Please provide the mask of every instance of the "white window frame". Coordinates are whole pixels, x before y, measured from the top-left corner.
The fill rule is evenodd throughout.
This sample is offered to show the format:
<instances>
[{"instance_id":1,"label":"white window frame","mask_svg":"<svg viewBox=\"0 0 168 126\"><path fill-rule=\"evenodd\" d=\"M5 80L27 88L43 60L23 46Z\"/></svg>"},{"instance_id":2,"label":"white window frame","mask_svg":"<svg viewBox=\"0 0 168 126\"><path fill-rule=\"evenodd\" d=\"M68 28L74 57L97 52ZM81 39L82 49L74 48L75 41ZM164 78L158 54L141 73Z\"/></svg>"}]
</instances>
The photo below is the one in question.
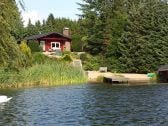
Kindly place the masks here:
<instances>
[{"instance_id":1,"label":"white window frame","mask_svg":"<svg viewBox=\"0 0 168 126\"><path fill-rule=\"evenodd\" d=\"M51 48L52 50L61 49L60 42L51 42ZM55 48L52 47L52 44L55 44ZM59 47L56 47L56 44L59 44Z\"/></svg>"}]
</instances>

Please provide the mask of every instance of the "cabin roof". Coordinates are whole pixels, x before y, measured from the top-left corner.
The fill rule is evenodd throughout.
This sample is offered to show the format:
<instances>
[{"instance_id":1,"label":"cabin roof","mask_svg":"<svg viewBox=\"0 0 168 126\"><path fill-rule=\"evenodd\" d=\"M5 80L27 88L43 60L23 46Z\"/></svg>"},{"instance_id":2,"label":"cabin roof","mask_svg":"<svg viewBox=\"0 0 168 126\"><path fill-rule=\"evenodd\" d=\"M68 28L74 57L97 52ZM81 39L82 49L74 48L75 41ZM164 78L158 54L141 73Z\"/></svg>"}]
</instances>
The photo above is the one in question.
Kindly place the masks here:
<instances>
[{"instance_id":1,"label":"cabin roof","mask_svg":"<svg viewBox=\"0 0 168 126\"><path fill-rule=\"evenodd\" d=\"M44 37L46 37L50 35L54 35L53 34L61 37L64 38L71 40L71 38L60 33L54 32L49 32L47 33L46 33L35 35L30 36L25 38L25 40L36 40L40 39Z\"/></svg>"},{"instance_id":2,"label":"cabin roof","mask_svg":"<svg viewBox=\"0 0 168 126\"><path fill-rule=\"evenodd\" d=\"M157 70L160 71L168 71L168 65L164 65L160 66L161 67Z\"/></svg>"}]
</instances>

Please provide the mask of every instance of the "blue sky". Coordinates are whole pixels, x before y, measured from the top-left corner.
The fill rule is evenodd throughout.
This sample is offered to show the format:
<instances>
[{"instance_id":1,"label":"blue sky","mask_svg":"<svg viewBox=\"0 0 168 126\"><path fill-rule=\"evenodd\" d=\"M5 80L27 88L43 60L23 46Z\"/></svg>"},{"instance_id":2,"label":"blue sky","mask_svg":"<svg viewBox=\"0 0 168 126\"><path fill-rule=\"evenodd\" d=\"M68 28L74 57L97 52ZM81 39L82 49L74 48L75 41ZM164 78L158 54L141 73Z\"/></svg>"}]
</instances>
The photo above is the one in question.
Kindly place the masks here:
<instances>
[{"instance_id":1,"label":"blue sky","mask_svg":"<svg viewBox=\"0 0 168 126\"><path fill-rule=\"evenodd\" d=\"M75 15L80 13L80 11L76 8L80 8L79 7L76 3L78 2L81 3L81 0L23 0L25 4L26 11L22 11L22 17L24 21L24 25L26 25L28 21L29 17L31 19L32 23L36 23L34 22L38 20L42 21L42 20L47 18L50 13L53 13L55 17L64 17L69 18L74 20L78 19L78 16Z\"/></svg>"}]
</instances>

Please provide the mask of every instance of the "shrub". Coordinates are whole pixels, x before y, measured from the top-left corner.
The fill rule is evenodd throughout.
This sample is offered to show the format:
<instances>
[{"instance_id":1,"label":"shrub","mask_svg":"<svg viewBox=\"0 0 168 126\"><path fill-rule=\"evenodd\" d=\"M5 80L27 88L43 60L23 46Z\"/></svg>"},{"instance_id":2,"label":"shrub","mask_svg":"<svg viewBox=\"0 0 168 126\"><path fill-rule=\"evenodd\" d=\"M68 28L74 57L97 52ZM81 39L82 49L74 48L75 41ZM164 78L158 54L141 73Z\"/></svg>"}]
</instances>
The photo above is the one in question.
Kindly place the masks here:
<instances>
[{"instance_id":1,"label":"shrub","mask_svg":"<svg viewBox=\"0 0 168 126\"><path fill-rule=\"evenodd\" d=\"M67 54L63 56L62 59L64 61L68 61L69 62L73 61L72 57L69 55Z\"/></svg>"},{"instance_id":2,"label":"shrub","mask_svg":"<svg viewBox=\"0 0 168 126\"><path fill-rule=\"evenodd\" d=\"M80 58L82 61L86 61L87 59L87 55L89 54L85 53L81 53L83 54L80 54Z\"/></svg>"},{"instance_id":3,"label":"shrub","mask_svg":"<svg viewBox=\"0 0 168 126\"><path fill-rule=\"evenodd\" d=\"M80 59L80 55L76 52L72 52L71 55L74 59Z\"/></svg>"},{"instance_id":4,"label":"shrub","mask_svg":"<svg viewBox=\"0 0 168 126\"><path fill-rule=\"evenodd\" d=\"M23 40L20 45L20 49L22 53L22 57L24 57L24 60L26 67L29 66L33 65L32 64L32 57L31 50L27 45L25 40Z\"/></svg>"},{"instance_id":5,"label":"shrub","mask_svg":"<svg viewBox=\"0 0 168 126\"><path fill-rule=\"evenodd\" d=\"M94 56L84 53L86 54L82 54L80 55L80 59L81 59L85 70L99 70L99 68L101 65L101 60L99 56Z\"/></svg>"},{"instance_id":6,"label":"shrub","mask_svg":"<svg viewBox=\"0 0 168 126\"><path fill-rule=\"evenodd\" d=\"M29 41L29 46L31 50L31 52L38 52L42 51L42 47L40 47L38 42L36 41L31 41L30 43Z\"/></svg>"},{"instance_id":7,"label":"shrub","mask_svg":"<svg viewBox=\"0 0 168 126\"><path fill-rule=\"evenodd\" d=\"M83 42L82 44L81 40L81 36L76 34L75 36L75 34L71 36L73 41L72 42L72 50L75 51L79 52L82 51Z\"/></svg>"},{"instance_id":8,"label":"shrub","mask_svg":"<svg viewBox=\"0 0 168 126\"><path fill-rule=\"evenodd\" d=\"M69 54L67 55L71 55L71 52L69 51L64 51L63 54L64 55Z\"/></svg>"},{"instance_id":9,"label":"shrub","mask_svg":"<svg viewBox=\"0 0 168 126\"><path fill-rule=\"evenodd\" d=\"M32 54L31 56L31 50L27 45L25 40L23 40L20 45L20 48L22 52L23 53L29 58L31 58Z\"/></svg>"}]
</instances>

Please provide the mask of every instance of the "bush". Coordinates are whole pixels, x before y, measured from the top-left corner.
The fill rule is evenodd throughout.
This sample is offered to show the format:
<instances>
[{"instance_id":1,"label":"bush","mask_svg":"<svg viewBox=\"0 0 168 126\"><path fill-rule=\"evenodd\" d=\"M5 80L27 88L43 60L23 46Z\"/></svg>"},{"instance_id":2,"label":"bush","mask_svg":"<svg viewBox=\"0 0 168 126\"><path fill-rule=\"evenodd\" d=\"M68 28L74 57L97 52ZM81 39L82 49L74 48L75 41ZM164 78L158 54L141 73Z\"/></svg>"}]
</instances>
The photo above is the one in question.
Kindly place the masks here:
<instances>
[{"instance_id":1,"label":"bush","mask_svg":"<svg viewBox=\"0 0 168 126\"><path fill-rule=\"evenodd\" d=\"M23 40L20 45L20 48L22 52L23 53L29 58L31 58L32 54L31 56L31 49L27 46L26 41Z\"/></svg>"},{"instance_id":2,"label":"bush","mask_svg":"<svg viewBox=\"0 0 168 126\"><path fill-rule=\"evenodd\" d=\"M71 54L72 58L76 59L80 59L80 55L76 52L72 52Z\"/></svg>"},{"instance_id":3,"label":"bush","mask_svg":"<svg viewBox=\"0 0 168 126\"><path fill-rule=\"evenodd\" d=\"M71 55L71 52L69 51L64 51L63 54L64 55L69 54L67 55Z\"/></svg>"},{"instance_id":4,"label":"bush","mask_svg":"<svg viewBox=\"0 0 168 126\"><path fill-rule=\"evenodd\" d=\"M72 50L77 52L81 52L82 50L82 48L83 44L81 40L81 36L79 35L75 35L75 34L71 36L73 41L72 42Z\"/></svg>"},{"instance_id":5,"label":"bush","mask_svg":"<svg viewBox=\"0 0 168 126\"><path fill-rule=\"evenodd\" d=\"M89 54L85 53L83 53L80 55L80 59L83 61L86 61L87 59L87 55Z\"/></svg>"},{"instance_id":6,"label":"bush","mask_svg":"<svg viewBox=\"0 0 168 126\"><path fill-rule=\"evenodd\" d=\"M36 41L31 41L30 43L29 41L29 46L31 50L31 52L38 52L42 51L42 47L40 47L38 42Z\"/></svg>"},{"instance_id":7,"label":"bush","mask_svg":"<svg viewBox=\"0 0 168 126\"><path fill-rule=\"evenodd\" d=\"M119 71L120 68L121 70L120 66L121 68L120 63L118 63L116 59L112 58L106 58L104 59L102 65L103 63L105 67L106 66L108 70L109 71L114 73L118 72L117 73L122 71Z\"/></svg>"},{"instance_id":8,"label":"bush","mask_svg":"<svg viewBox=\"0 0 168 126\"><path fill-rule=\"evenodd\" d=\"M20 49L23 54L23 56L25 60L26 66L31 66L32 64L32 57L31 50L27 45L25 40L23 40L20 45Z\"/></svg>"},{"instance_id":9,"label":"bush","mask_svg":"<svg viewBox=\"0 0 168 126\"><path fill-rule=\"evenodd\" d=\"M94 56L84 53L86 54L82 54L80 55L80 59L81 59L85 70L99 70L99 68L101 65L101 58L98 56Z\"/></svg>"},{"instance_id":10,"label":"bush","mask_svg":"<svg viewBox=\"0 0 168 126\"><path fill-rule=\"evenodd\" d=\"M69 62L73 61L72 57L69 55L67 54L63 56L62 59L64 61L68 61Z\"/></svg>"}]
</instances>

